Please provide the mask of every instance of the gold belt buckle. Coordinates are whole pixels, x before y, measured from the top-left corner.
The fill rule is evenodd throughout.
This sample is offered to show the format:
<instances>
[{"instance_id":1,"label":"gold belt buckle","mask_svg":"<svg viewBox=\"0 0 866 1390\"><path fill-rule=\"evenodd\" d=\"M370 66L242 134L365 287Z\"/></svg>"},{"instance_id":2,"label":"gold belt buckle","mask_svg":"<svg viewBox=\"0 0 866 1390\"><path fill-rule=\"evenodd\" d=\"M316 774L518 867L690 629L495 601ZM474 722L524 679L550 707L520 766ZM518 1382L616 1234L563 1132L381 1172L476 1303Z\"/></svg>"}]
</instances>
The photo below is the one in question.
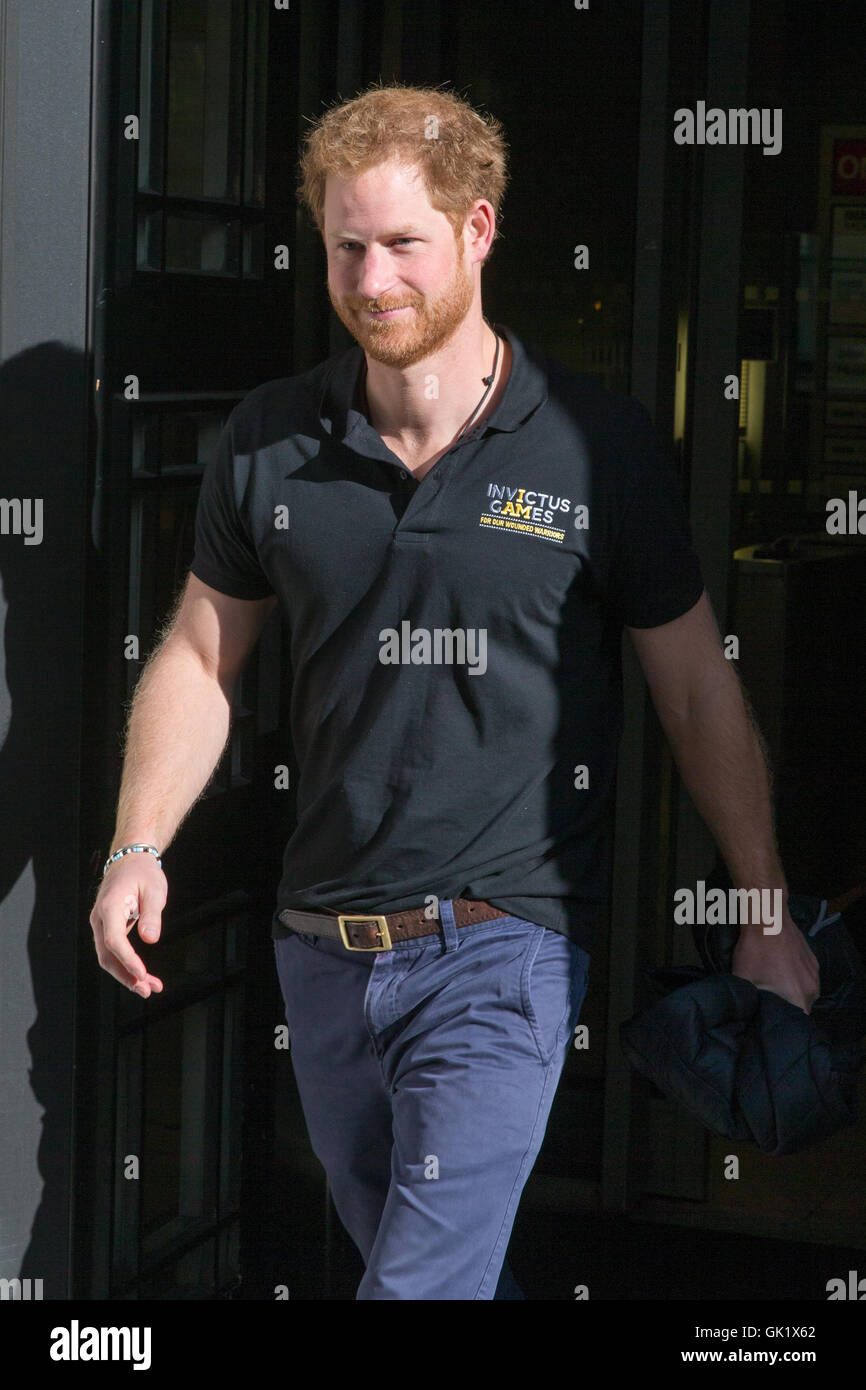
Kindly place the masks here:
<instances>
[{"instance_id":1,"label":"gold belt buckle","mask_svg":"<svg viewBox=\"0 0 866 1390\"><path fill-rule=\"evenodd\" d=\"M350 950L373 951L391 949L392 943L385 915L377 914L338 914L338 923L342 941L345 947ZM349 942L346 930L345 923L354 921L368 923L376 922L378 933L382 943L370 946L357 946Z\"/></svg>"}]
</instances>

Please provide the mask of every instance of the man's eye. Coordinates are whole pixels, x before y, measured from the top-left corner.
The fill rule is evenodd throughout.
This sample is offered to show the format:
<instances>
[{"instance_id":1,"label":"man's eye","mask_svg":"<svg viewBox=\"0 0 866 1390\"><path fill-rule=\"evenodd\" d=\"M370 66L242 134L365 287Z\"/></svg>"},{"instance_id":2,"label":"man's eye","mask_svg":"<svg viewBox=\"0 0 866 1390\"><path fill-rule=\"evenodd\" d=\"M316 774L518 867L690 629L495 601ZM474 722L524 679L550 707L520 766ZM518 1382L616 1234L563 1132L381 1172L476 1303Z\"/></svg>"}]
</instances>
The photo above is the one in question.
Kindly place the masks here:
<instances>
[{"instance_id":1,"label":"man's eye","mask_svg":"<svg viewBox=\"0 0 866 1390\"><path fill-rule=\"evenodd\" d=\"M339 244L339 249L352 249L357 247L359 243L349 241L345 241ZM414 242L417 238L409 237L396 238L392 244L409 243Z\"/></svg>"}]
</instances>

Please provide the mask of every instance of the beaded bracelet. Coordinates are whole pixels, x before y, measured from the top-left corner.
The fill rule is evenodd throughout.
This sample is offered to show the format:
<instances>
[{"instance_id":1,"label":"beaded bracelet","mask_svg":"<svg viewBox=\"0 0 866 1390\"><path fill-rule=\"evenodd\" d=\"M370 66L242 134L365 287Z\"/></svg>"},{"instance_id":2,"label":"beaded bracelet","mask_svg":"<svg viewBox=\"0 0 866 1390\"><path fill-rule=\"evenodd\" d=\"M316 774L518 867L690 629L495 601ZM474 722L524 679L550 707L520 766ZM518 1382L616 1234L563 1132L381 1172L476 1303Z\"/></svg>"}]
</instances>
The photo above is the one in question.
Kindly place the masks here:
<instances>
[{"instance_id":1,"label":"beaded bracelet","mask_svg":"<svg viewBox=\"0 0 866 1390\"><path fill-rule=\"evenodd\" d=\"M149 852L155 856L158 865L161 867L162 861L158 851L155 847L149 845L139 844L132 844L119 849L109 856L105 863L102 873L102 878L104 878L107 871L111 864L127 854L133 852Z\"/></svg>"}]
</instances>

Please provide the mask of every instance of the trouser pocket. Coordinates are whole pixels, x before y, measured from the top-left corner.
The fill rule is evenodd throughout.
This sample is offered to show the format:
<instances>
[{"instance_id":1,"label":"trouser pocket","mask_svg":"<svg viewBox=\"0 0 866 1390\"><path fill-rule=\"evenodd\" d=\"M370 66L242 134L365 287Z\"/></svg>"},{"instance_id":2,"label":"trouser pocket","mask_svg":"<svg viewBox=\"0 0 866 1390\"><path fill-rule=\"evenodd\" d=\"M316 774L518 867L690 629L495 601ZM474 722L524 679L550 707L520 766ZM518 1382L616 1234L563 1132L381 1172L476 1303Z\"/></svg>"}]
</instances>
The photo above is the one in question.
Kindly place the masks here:
<instances>
[{"instance_id":1,"label":"trouser pocket","mask_svg":"<svg viewBox=\"0 0 866 1390\"><path fill-rule=\"evenodd\" d=\"M298 977L301 964L297 959L296 954L299 950L305 952L317 949L318 939L310 934L293 932L290 936L273 940L275 960L290 1042L294 1034L295 997L300 985Z\"/></svg>"},{"instance_id":2,"label":"trouser pocket","mask_svg":"<svg viewBox=\"0 0 866 1390\"><path fill-rule=\"evenodd\" d=\"M589 955L562 934L536 924L524 957L520 980L520 1001L522 1013L532 1032L541 1062L546 1066L564 1046L577 1021L587 984Z\"/></svg>"}]
</instances>

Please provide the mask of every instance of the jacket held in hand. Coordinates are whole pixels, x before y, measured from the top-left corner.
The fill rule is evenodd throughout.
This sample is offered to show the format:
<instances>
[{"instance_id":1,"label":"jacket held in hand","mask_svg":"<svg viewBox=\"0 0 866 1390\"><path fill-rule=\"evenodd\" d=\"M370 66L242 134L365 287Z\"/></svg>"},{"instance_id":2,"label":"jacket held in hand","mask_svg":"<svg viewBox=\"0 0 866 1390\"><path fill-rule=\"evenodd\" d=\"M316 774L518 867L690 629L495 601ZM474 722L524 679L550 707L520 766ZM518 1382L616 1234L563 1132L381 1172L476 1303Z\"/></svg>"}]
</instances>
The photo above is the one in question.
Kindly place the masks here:
<instances>
[{"instance_id":1,"label":"jacket held in hand","mask_svg":"<svg viewBox=\"0 0 866 1390\"><path fill-rule=\"evenodd\" d=\"M788 911L818 957L821 993L809 1014L781 997L730 973L739 928L731 925L695 927L696 942L706 970L675 968L647 972L652 983L666 995L619 1027L622 1048L633 1066L714 1133L752 1142L769 1155L782 1155L811 1147L856 1119L856 1079L866 1057L866 971L863 959L841 914L827 917L827 901L790 894Z\"/></svg>"}]
</instances>

